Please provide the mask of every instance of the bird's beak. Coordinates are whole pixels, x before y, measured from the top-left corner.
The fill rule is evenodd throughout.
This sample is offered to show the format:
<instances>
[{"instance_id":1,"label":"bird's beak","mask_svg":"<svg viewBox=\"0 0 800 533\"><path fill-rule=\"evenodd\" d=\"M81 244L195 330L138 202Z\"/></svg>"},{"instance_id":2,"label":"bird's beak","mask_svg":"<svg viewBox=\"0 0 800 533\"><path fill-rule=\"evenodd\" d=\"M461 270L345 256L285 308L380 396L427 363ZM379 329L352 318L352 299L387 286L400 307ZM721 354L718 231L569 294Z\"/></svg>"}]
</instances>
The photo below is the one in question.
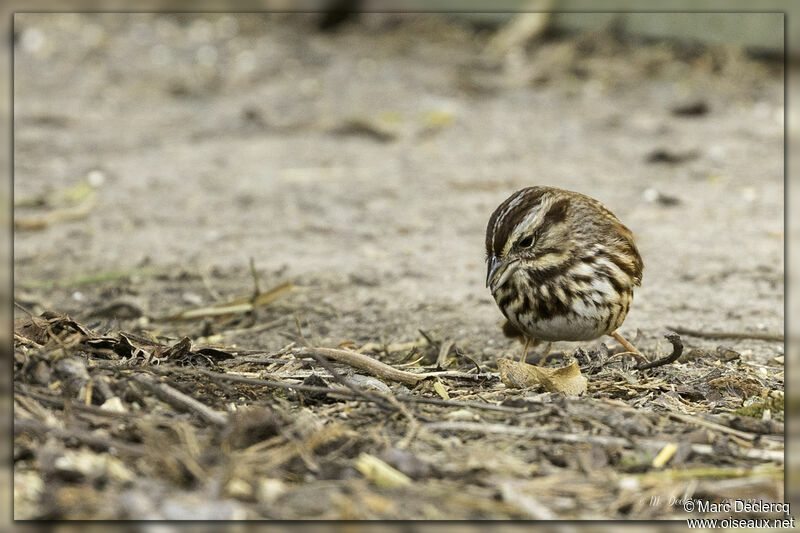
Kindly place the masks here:
<instances>
[{"instance_id":1,"label":"bird's beak","mask_svg":"<svg viewBox=\"0 0 800 533\"><path fill-rule=\"evenodd\" d=\"M493 293L506 283L512 277L519 265L519 259L500 259L492 254L487 261L487 273L486 286L490 288Z\"/></svg>"},{"instance_id":2,"label":"bird's beak","mask_svg":"<svg viewBox=\"0 0 800 533\"><path fill-rule=\"evenodd\" d=\"M488 258L487 263L487 270L486 287L489 287L491 281L497 272L505 263L499 259L494 254Z\"/></svg>"}]
</instances>

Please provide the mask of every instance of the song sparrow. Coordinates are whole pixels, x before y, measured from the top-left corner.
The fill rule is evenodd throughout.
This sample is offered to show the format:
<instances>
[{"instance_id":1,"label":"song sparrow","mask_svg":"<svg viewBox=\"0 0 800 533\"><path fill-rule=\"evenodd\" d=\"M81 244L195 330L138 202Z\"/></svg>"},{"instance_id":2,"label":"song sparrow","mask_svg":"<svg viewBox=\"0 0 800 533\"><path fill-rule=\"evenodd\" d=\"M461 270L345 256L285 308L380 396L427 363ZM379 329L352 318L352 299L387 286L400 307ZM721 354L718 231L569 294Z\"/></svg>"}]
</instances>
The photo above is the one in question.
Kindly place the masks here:
<instances>
[{"instance_id":1,"label":"song sparrow","mask_svg":"<svg viewBox=\"0 0 800 533\"><path fill-rule=\"evenodd\" d=\"M508 336L523 336L525 343L522 360L526 359L528 347L531 341L577 341L594 339L603 335L612 335L627 350L639 354L637 350L616 331L628 313L633 295L633 287L641 284L643 263L630 231L600 202L583 194L546 186L535 186L517 191L502 203L490 217L486 231L487 283L498 306L508 320L503 329Z\"/></svg>"}]
</instances>

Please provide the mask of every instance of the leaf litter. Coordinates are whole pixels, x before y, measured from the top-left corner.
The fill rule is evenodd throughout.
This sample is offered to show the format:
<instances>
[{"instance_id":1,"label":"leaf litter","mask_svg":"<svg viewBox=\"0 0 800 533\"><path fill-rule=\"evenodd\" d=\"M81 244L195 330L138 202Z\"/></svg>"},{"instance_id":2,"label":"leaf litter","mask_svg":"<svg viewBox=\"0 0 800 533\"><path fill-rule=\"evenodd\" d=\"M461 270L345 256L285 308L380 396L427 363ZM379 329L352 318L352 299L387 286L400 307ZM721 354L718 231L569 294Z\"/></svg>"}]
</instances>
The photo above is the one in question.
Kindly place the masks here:
<instances>
[{"instance_id":1,"label":"leaf litter","mask_svg":"<svg viewBox=\"0 0 800 533\"><path fill-rule=\"evenodd\" d=\"M124 495L150 493L148 517L193 518L199 506L210 518L450 518L635 517L663 518L679 516L681 510L641 505L640 498L652 491L683 493L701 488L707 499L763 491L781 500L783 479L782 376L724 355L729 349L696 353L684 363L679 350L646 364L607 349L579 350L551 366L535 366L504 359L479 365L470 357L445 358L456 343L431 338L359 347L347 342L336 348L315 347L302 339L272 353L199 343L186 336L169 340L145 332L95 331L65 315L49 311L16 319L15 325L15 466L18 510L27 516L73 518L140 516ZM195 313L182 319L230 321L224 314ZM415 364L402 363L397 354L404 351ZM157 499L169 487L174 497ZM283 284L265 293L285 292ZM49 482L46 493L37 480ZM728 479L740 480L732 490Z\"/></svg>"}]
</instances>

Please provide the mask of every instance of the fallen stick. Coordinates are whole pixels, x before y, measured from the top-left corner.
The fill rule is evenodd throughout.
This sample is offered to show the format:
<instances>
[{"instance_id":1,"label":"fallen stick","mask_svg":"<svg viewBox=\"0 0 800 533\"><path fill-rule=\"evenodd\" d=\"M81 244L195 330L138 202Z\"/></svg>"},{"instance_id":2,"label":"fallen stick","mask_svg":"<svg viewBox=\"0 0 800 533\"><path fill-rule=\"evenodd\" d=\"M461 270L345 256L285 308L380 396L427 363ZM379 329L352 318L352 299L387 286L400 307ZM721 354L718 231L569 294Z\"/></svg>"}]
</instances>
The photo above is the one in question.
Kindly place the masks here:
<instances>
[{"instance_id":1,"label":"fallen stick","mask_svg":"<svg viewBox=\"0 0 800 533\"><path fill-rule=\"evenodd\" d=\"M14 341L21 344L32 347L36 349L40 349L44 346L34 341L20 335L14 332Z\"/></svg>"},{"instance_id":2,"label":"fallen stick","mask_svg":"<svg viewBox=\"0 0 800 533\"><path fill-rule=\"evenodd\" d=\"M173 406L185 411L194 413L207 422L222 426L227 424L228 418L226 414L212 409L195 399L164 383L157 382L152 376L144 374L136 374L131 377L137 382L149 389L156 394L163 400Z\"/></svg>"},{"instance_id":3,"label":"fallen stick","mask_svg":"<svg viewBox=\"0 0 800 533\"><path fill-rule=\"evenodd\" d=\"M411 385L415 385L424 379L433 378L442 378L463 379L477 381L485 379L499 379L499 373L488 372L480 374L470 374L465 372L443 371L438 372L414 373L401 370L366 355L353 351L328 348L315 348L305 347L296 349L293 352L296 357L307 357L316 359L317 356L322 356L367 372L375 376Z\"/></svg>"},{"instance_id":4,"label":"fallen stick","mask_svg":"<svg viewBox=\"0 0 800 533\"><path fill-rule=\"evenodd\" d=\"M215 379L251 385L278 388L303 392L325 393L335 397L350 399L358 399L361 395L347 389L339 389L328 387L289 383L278 381L247 377L228 373L220 373L200 368L192 369L181 368L179 373L188 374L196 374ZM400 395L395 397L399 402L426 404L448 407L470 408L510 413L522 413L527 410L523 407L513 407L479 402L452 400L445 400L438 398L431 398L416 396ZM170 367L155 367L154 371L160 373L170 373Z\"/></svg>"},{"instance_id":5,"label":"fallen stick","mask_svg":"<svg viewBox=\"0 0 800 533\"><path fill-rule=\"evenodd\" d=\"M440 369L444 369L444 364L449 353L451 349L454 345L454 342L451 338L450 340L446 340L441 344L440 348L436 362L436 368Z\"/></svg>"},{"instance_id":6,"label":"fallen stick","mask_svg":"<svg viewBox=\"0 0 800 533\"><path fill-rule=\"evenodd\" d=\"M692 336L713 339L750 339L779 342L784 342L784 334L767 333L727 331L719 332L696 330L683 327L669 327L667 328L677 333Z\"/></svg>"},{"instance_id":7,"label":"fallen stick","mask_svg":"<svg viewBox=\"0 0 800 533\"><path fill-rule=\"evenodd\" d=\"M472 381L492 380L499 381L500 377L500 372L487 372L471 374L467 372L447 371L441 371L439 372L429 372L421 374L415 374L426 378L431 377L453 379L460 379Z\"/></svg>"},{"instance_id":8,"label":"fallen stick","mask_svg":"<svg viewBox=\"0 0 800 533\"><path fill-rule=\"evenodd\" d=\"M490 424L467 422L435 422L423 425L426 429L437 431L461 431L473 433L481 433L515 435L567 443L587 443L608 446L631 447L631 442L626 438L556 432L550 430L499 424Z\"/></svg>"},{"instance_id":9,"label":"fallen stick","mask_svg":"<svg viewBox=\"0 0 800 533\"><path fill-rule=\"evenodd\" d=\"M92 405L87 405L66 399L60 396L49 395L32 390L26 385L15 383L14 388L14 394L31 398L41 403L45 403L60 409L64 410L68 409L76 412L99 417L117 418L125 420L135 420L144 418L146 416L137 412L123 412L104 409L100 407ZM146 417L149 421L168 424L172 419L148 413Z\"/></svg>"},{"instance_id":10,"label":"fallen stick","mask_svg":"<svg viewBox=\"0 0 800 533\"><path fill-rule=\"evenodd\" d=\"M333 394L346 398L357 398L359 395L347 389L339 389L321 386L289 383L275 380L268 380L257 378L252 378L229 373L221 373L199 368L187 372L184 368L179 371L183 373L193 373L206 376L213 379L245 384L249 385L269 387L302 392Z\"/></svg>"},{"instance_id":11,"label":"fallen stick","mask_svg":"<svg viewBox=\"0 0 800 533\"><path fill-rule=\"evenodd\" d=\"M642 363L637 366L637 370L645 370L673 363L679 358L683 350L683 345L680 336L676 333L671 332L664 335L672 345L673 349L672 353L664 357L651 362Z\"/></svg>"},{"instance_id":12,"label":"fallen stick","mask_svg":"<svg viewBox=\"0 0 800 533\"><path fill-rule=\"evenodd\" d=\"M524 413L528 410L523 407L513 407L479 402L452 400L446 400L439 398L430 398L404 395L400 395L395 398L402 402L424 404L449 407L457 407L463 409L478 409L501 412L520 414Z\"/></svg>"},{"instance_id":13,"label":"fallen stick","mask_svg":"<svg viewBox=\"0 0 800 533\"><path fill-rule=\"evenodd\" d=\"M487 424L467 422L434 422L423 425L427 429L437 431L460 431L485 434L489 433L511 435L515 435L567 443L587 443L608 446L618 446L626 448L643 447L656 451L662 450L666 442L651 440L637 440L614 437L557 432L541 429L499 424ZM740 458L763 460L784 463L784 450L771 450L752 448L742 448L737 446L732 448L732 454ZM718 455L711 445L699 444L691 444L691 451L699 455L712 456Z\"/></svg>"},{"instance_id":14,"label":"fallen stick","mask_svg":"<svg viewBox=\"0 0 800 533\"><path fill-rule=\"evenodd\" d=\"M752 441L758 439L759 435L749 432L739 430L708 420L698 417L676 412L670 412L666 415L675 420L689 424L706 427L712 430L730 434L745 440Z\"/></svg>"},{"instance_id":15,"label":"fallen stick","mask_svg":"<svg viewBox=\"0 0 800 533\"><path fill-rule=\"evenodd\" d=\"M288 281L280 284L266 291L253 296L235 299L235 300L197 308L187 309L176 314L162 317L153 317L153 320L160 321L176 321L218 316L222 315L239 314L249 312L259 307L265 306L293 288L293 284Z\"/></svg>"},{"instance_id":16,"label":"fallen stick","mask_svg":"<svg viewBox=\"0 0 800 533\"><path fill-rule=\"evenodd\" d=\"M358 396L363 398L376 404L380 407L391 410L395 408L388 399L387 395L382 394L376 391L366 391L357 386L342 376L323 356L312 351L307 352L324 367L333 377L333 379Z\"/></svg>"},{"instance_id":17,"label":"fallen stick","mask_svg":"<svg viewBox=\"0 0 800 533\"><path fill-rule=\"evenodd\" d=\"M326 361L325 357L312 351L310 353L326 370L332 374L335 380L366 400L374 402L378 406L389 410L394 409L400 411L409 422L408 430L405 436L396 446L400 449L406 449L418 432L419 424L416 419L406 406L396 400L392 394L385 394L375 391L365 391L340 375L332 365Z\"/></svg>"},{"instance_id":18,"label":"fallen stick","mask_svg":"<svg viewBox=\"0 0 800 533\"><path fill-rule=\"evenodd\" d=\"M143 445L128 443L115 439L98 435L92 432L88 432L85 430L72 430L48 425L32 419L20 419L18 418L14 420L14 434L29 433L35 433L45 438L52 436L62 440L74 440L90 446L101 448L107 451L114 449L134 455L143 456L147 453Z\"/></svg>"},{"instance_id":19,"label":"fallen stick","mask_svg":"<svg viewBox=\"0 0 800 533\"><path fill-rule=\"evenodd\" d=\"M337 349L325 348L313 348L306 347L297 349L293 352L296 357L308 357L316 359L319 356L326 357L364 371L376 376L410 385L415 385L427 377L425 374L415 374L397 369L387 364L357 352Z\"/></svg>"},{"instance_id":20,"label":"fallen stick","mask_svg":"<svg viewBox=\"0 0 800 533\"><path fill-rule=\"evenodd\" d=\"M91 212L95 204L94 198L90 197L81 204L74 207L70 207L54 209L41 216L23 217L15 217L14 222L14 229L22 231L27 230L42 230L55 223L73 221L79 220L87 217Z\"/></svg>"},{"instance_id":21,"label":"fallen stick","mask_svg":"<svg viewBox=\"0 0 800 533\"><path fill-rule=\"evenodd\" d=\"M236 366L248 363L252 363L268 365L273 364L279 364L284 365L298 362L294 359L288 359L276 358L266 354L264 355L248 355L236 356L230 359L219 361L217 362L217 366L224 367L229 367Z\"/></svg>"},{"instance_id":22,"label":"fallen stick","mask_svg":"<svg viewBox=\"0 0 800 533\"><path fill-rule=\"evenodd\" d=\"M289 383L280 381L246 377L236 374L215 372L207 369L199 368L174 367L162 365L157 367L151 367L149 370L157 374L164 375L175 374L184 376L188 375L205 376L213 380L227 381L231 382L257 386L277 388L301 392L310 392L334 395L341 398L354 399L360 396L347 389L338 389L329 387ZM102 368L112 368L111 364Z\"/></svg>"}]
</instances>

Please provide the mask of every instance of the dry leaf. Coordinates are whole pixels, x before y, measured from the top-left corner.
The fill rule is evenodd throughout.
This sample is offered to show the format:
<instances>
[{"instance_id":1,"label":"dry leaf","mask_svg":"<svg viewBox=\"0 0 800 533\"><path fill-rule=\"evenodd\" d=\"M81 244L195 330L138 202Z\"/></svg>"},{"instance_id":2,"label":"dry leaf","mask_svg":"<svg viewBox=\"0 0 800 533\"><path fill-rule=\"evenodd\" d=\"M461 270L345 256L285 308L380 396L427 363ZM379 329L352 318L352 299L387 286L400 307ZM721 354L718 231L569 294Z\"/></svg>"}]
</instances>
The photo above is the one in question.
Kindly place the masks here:
<instances>
[{"instance_id":1,"label":"dry leaf","mask_svg":"<svg viewBox=\"0 0 800 533\"><path fill-rule=\"evenodd\" d=\"M433 386L434 389L440 397L445 400L450 400L450 397L445 386L443 385L441 381L437 379L434 383Z\"/></svg>"},{"instance_id":2,"label":"dry leaf","mask_svg":"<svg viewBox=\"0 0 800 533\"><path fill-rule=\"evenodd\" d=\"M582 395L587 389L587 380L581 373L577 361L573 361L570 365L560 368L541 367L517 362L510 359L502 359L497 362L502 381L507 387L516 388L522 388L540 385L548 392L561 392L571 396Z\"/></svg>"},{"instance_id":3,"label":"dry leaf","mask_svg":"<svg viewBox=\"0 0 800 533\"><path fill-rule=\"evenodd\" d=\"M379 487L388 488L403 486L411 484L411 479L401 472L376 457L366 453L361 453L356 462L355 466L365 477Z\"/></svg>"},{"instance_id":4,"label":"dry leaf","mask_svg":"<svg viewBox=\"0 0 800 533\"><path fill-rule=\"evenodd\" d=\"M675 443L667 443L661 450L653 460L651 465L655 468L660 468L664 466L675 454L678 449L678 445Z\"/></svg>"},{"instance_id":5,"label":"dry leaf","mask_svg":"<svg viewBox=\"0 0 800 533\"><path fill-rule=\"evenodd\" d=\"M46 343L49 339L47 331L49 324L48 320L40 317L31 317L29 318L17 318L14 323L14 333L17 335L30 341L41 345Z\"/></svg>"},{"instance_id":6,"label":"dry leaf","mask_svg":"<svg viewBox=\"0 0 800 533\"><path fill-rule=\"evenodd\" d=\"M260 293L254 298L250 296L240 298L230 301L204 307L188 309L174 315L160 318L160 320L169 321L187 320L224 315L239 314L249 312L258 307L262 307L271 303L279 297L293 289L293 283L288 281L280 284L266 291Z\"/></svg>"}]
</instances>

